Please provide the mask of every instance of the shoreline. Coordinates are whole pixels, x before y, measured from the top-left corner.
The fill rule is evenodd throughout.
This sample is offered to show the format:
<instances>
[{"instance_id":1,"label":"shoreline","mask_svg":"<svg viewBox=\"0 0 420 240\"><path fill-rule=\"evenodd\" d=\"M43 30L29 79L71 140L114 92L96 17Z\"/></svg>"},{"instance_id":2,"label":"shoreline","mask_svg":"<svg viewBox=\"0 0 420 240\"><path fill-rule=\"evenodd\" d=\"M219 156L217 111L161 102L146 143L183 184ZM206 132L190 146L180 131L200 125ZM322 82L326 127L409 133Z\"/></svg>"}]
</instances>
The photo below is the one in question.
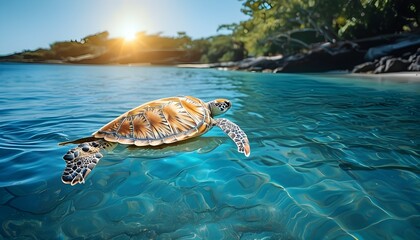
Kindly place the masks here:
<instances>
[{"instance_id":1,"label":"shoreline","mask_svg":"<svg viewBox=\"0 0 420 240\"><path fill-rule=\"evenodd\" d=\"M311 73L306 72L298 73L283 73L286 74L301 74L306 75L311 74L311 75L336 76L354 78L362 77L365 78L369 78L382 81L409 82L420 82L420 71L407 71L384 73L354 73L347 71L328 71L324 72L315 72ZM230 71L262 73L265 74L269 73L274 74L282 74L281 72L277 73L261 71L250 71L246 69L242 70L226 67L214 67L214 63L207 64L193 63L183 64L165 65L145 63L115 64L83 64L59 62L29 62L7 61L0 61L0 63L35 64L57 65L78 66L117 66L140 67L144 67L163 66L181 68L204 69L213 69L223 71Z\"/></svg>"},{"instance_id":2,"label":"shoreline","mask_svg":"<svg viewBox=\"0 0 420 240\"><path fill-rule=\"evenodd\" d=\"M378 79L391 80L396 78L401 79L413 81L420 82L420 71L403 71L399 72L379 73L354 73L347 71L329 71L325 72L303 73L291 73L294 74L305 74L324 75L328 75L332 76L337 75L341 76L356 77L373 78ZM226 70L230 71L251 72L257 72L255 71L240 70L234 69L230 69L227 67L222 68L218 67L214 67L213 68L214 64L179 64L175 67L182 68L205 69L209 69ZM261 71L260 73L271 73L273 72L267 72ZM281 73L273 73L275 74L283 74ZM283 73L286 74L292 74L290 73Z\"/></svg>"},{"instance_id":3,"label":"shoreline","mask_svg":"<svg viewBox=\"0 0 420 240\"><path fill-rule=\"evenodd\" d=\"M382 73L375 74L363 73L349 73L348 76L353 78L358 77L369 78L381 81L385 81L404 82L420 82L420 71L412 71L414 72L406 71L401 71L403 72Z\"/></svg>"}]
</instances>

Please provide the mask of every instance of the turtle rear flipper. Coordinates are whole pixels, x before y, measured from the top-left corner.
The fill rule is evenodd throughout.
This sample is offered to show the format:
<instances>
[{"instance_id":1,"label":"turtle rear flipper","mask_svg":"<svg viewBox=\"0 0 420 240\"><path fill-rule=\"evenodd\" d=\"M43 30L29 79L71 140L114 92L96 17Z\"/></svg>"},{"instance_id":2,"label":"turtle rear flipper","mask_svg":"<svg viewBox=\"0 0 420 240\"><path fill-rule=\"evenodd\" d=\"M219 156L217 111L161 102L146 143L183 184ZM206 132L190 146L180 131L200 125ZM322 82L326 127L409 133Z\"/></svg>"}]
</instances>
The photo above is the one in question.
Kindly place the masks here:
<instances>
[{"instance_id":1,"label":"turtle rear flipper","mask_svg":"<svg viewBox=\"0 0 420 240\"><path fill-rule=\"evenodd\" d=\"M84 183L85 179L97 164L103 156L99 151L106 146L105 141L101 140L96 141L83 143L72 149L67 152L63 157L66 162L66 167L63 173L61 178L64 184L68 184L75 185L78 183Z\"/></svg>"}]
</instances>

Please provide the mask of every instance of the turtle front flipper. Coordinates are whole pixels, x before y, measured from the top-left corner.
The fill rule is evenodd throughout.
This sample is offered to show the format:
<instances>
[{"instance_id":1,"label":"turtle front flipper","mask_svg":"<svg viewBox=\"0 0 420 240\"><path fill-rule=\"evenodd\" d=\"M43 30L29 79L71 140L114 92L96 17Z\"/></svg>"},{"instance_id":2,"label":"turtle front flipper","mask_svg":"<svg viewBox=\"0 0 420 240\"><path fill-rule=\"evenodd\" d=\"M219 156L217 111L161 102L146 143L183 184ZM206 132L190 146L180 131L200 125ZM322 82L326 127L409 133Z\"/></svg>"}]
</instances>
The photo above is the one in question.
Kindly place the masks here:
<instances>
[{"instance_id":1,"label":"turtle front flipper","mask_svg":"<svg viewBox=\"0 0 420 240\"><path fill-rule=\"evenodd\" d=\"M245 133L239 126L225 118L221 118L217 119L214 119L215 123L215 125L219 127L234 141L238 148L238 152L243 153L244 153L247 158L250 154L250 148L249 141L246 134Z\"/></svg>"},{"instance_id":2,"label":"turtle front flipper","mask_svg":"<svg viewBox=\"0 0 420 240\"><path fill-rule=\"evenodd\" d=\"M66 167L63 173L61 178L64 184L70 184L73 186L79 183L84 183L86 178L96 165L103 156L100 152L100 150L110 147L110 143L103 140L96 140L98 141L87 142L80 144L75 148L69 150L63 157L66 162Z\"/></svg>"}]
</instances>

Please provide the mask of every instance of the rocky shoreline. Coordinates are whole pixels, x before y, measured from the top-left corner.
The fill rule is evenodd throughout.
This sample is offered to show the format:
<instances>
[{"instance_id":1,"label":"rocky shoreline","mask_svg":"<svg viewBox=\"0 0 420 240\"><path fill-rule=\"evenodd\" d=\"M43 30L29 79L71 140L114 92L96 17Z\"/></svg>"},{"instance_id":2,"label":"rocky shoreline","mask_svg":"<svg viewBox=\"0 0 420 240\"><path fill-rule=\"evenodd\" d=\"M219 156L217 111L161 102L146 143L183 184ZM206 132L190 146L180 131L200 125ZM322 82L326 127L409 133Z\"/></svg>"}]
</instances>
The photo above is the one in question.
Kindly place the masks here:
<instances>
[{"instance_id":1,"label":"rocky shoreline","mask_svg":"<svg viewBox=\"0 0 420 240\"><path fill-rule=\"evenodd\" d=\"M57 64L99 64L104 65L127 64L132 65L143 64L201 68L213 68L229 70L236 70L258 72L281 73L314 73L338 71L373 74L403 72L420 72L420 32L410 33L384 35L371 38L346 41L327 42L312 44L306 52L285 56L281 55L273 56L251 57L235 62L223 62L207 64L197 63L199 58L190 51L173 49L157 49L147 50L143 49L119 51L107 46L116 41L100 35L94 35L86 38L85 43L73 42L55 43L51 49L40 49L33 51L29 51L6 56L0 56L0 62L42 63Z\"/></svg>"},{"instance_id":2,"label":"rocky shoreline","mask_svg":"<svg viewBox=\"0 0 420 240\"><path fill-rule=\"evenodd\" d=\"M342 41L334 43L326 43L315 45L307 53L287 56L276 56L247 58L243 60L235 62L227 62L207 64L188 64L178 65L182 67L215 68L231 70L278 73L300 73L338 71L346 71L356 73L373 73L371 74L413 71L420 71L420 34L399 34L397 35L389 35L373 38L354 41Z\"/></svg>"}]
</instances>

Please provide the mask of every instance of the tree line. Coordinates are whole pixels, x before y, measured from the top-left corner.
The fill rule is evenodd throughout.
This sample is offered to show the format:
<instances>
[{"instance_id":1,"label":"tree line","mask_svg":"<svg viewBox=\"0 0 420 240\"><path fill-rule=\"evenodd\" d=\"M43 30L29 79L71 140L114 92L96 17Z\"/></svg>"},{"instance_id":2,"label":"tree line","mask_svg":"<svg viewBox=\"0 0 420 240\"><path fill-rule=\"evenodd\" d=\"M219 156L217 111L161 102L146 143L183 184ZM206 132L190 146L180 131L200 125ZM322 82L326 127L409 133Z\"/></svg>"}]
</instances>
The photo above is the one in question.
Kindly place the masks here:
<instances>
[{"instance_id":1,"label":"tree line","mask_svg":"<svg viewBox=\"0 0 420 240\"><path fill-rule=\"evenodd\" d=\"M193 39L184 32L179 32L177 36L164 36L159 33L155 34L139 33L134 41L129 42L121 38L110 38L107 31L91 35L77 41L58 42L51 44L49 49L40 49L33 51L25 51L14 56L18 58L39 60L52 59L58 60L79 59L83 56L99 59L105 63L122 56L131 56L125 61L134 61L142 58L132 56L134 54L148 52L168 52L172 50L172 54L161 55L178 62L195 62L208 63L226 61L237 61L250 56L267 56L280 54L287 55L308 51L314 43L361 39L386 34L418 31L420 23L420 1L416 0L242 0L242 6L241 11L248 16L247 20L236 23L221 25L219 29L230 30L230 34L220 35L199 39Z\"/></svg>"}]
</instances>

